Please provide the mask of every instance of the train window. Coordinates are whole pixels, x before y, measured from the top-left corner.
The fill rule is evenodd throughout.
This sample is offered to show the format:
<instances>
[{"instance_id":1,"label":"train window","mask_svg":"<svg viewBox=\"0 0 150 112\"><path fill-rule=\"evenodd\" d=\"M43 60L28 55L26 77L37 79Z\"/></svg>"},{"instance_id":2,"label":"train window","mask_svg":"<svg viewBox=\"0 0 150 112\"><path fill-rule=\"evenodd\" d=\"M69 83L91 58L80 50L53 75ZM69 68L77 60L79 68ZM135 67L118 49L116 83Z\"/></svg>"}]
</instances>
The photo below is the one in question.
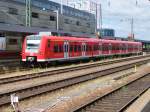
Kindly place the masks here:
<instances>
[{"instance_id":1,"label":"train window","mask_svg":"<svg viewBox=\"0 0 150 112\"><path fill-rule=\"evenodd\" d=\"M9 43L10 45L14 45L18 44L18 40L16 39L9 39Z\"/></svg>"},{"instance_id":2,"label":"train window","mask_svg":"<svg viewBox=\"0 0 150 112\"><path fill-rule=\"evenodd\" d=\"M92 51L92 46L88 45L86 47L86 51Z\"/></svg>"},{"instance_id":3,"label":"train window","mask_svg":"<svg viewBox=\"0 0 150 112\"><path fill-rule=\"evenodd\" d=\"M88 44L88 51L90 51L90 46Z\"/></svg>"},{"instance_id":4,"label":"train window","mask_svg":"<svg viewBox=\"0 0 150 112\"><path fill-rule=\"evenodd\" d=\"M70 48L70 52L74 51L73 50L73 45L71 45Z\"/></svg>"},{"instance_id":5,"label":"train window","mask_svg":"<svg viewBox=\"0 0 150 112\"><path fill-rule=\"evenodd\" d=\"M88 45L86 45L86 49L84 50L88 51Z\"/></svg>"},{"instance_id":6,"label":"train window","mask_svg":"<svg viewBox=\"0 0 150 112\"><path fill-rule=\"evenodd\" d=\"M79 50L79 45L77 45L77 53Z\"/></svg>"},{"instance_id":7,"label":"train window","mask_svg":"<svg viewBox=\"0 0 150 112\"><path fill-rule=\"evenodd\" d=\"M59 45L59 52L63 52L63 49L62 45Z\"/></svg>"},{"instance_id":8,"label":"train window","mask_svg":"<svg viewBox=\"0 0 150 112\"><path fill-rule=\"evenodd\" d=\"M93 47L94 51L95 51L99 50L99 46L98 45L94 45L94 49Z\"/></svg>"},{"instance_id":9,"label":"train window","mask_svg":"<svg viewBox=\"0 0 150 112\"><path fill-rule=\"evenodd\" d=\"M119 45L117 45L116 48L116 50L120 50Z\"/></svg>"},{"instance_id":10,"label":"train window","mask_svg":"<svg viewBox=\"0 0 150 112\"><path fill-rule=\"evenodd\" d=\"M128 50L130 50L130 45L128 45Z\"/></svg>"},{"instance_id":11,"label":"train window","mask_svg":"<svg viewBox=\"0 0 150 112\"><path fill-rule=\"evenodd\" d=\"M50 40L48 40L48 46L50 49Z\"/></svg>"},{"instance_id":12,"label":"train window","mask_svg":"<svg viewBox=\"0 0 150 112\"><path fill-rule=\"evenodd\" d=\"M109 50L109 46L107 45L103 45L102 48L103 51L108 51Z\"/></svg>"},{"instance_id":13,"label":"train window","mask_svg":"<svg viewBox=\"0 0 150 112\"><path fill-rule=\"evenodd\" d=\"M130 44L130 50L134 49L133 48L132 44L131 46Z\"/></svg>"},{"instance_id":14,"label":"train window","mask_svg":"<svg viewBox=\"0 0 150 112\"><path fill-rule=\"evenodd\" d=\"M130 44L129 46L129 50L132 50L132 46Z\"/></svg>"},{"instance_id":15,"label":"train window","mask_svg":"<svg viewBox=\"0 0 150 112\"><path fill-rule=\"evenodd\" d=\"M112 46L112 50L115 50L115 46L113 44Z\"/></svg>"},{"instance_id":16,"label":"train window","mask_svg":"<svg viewBox=\"0 0 150 112\"><path fill-rule=\"evenodd\" d=\"M102 46L100 44L99 46L99 50L101 51L102 50Z\"/></svg>"},{"instance_id":17,"label":"train window","mask_svg":"<svg viewBox=\"0 0 150 112\"><path fill-rule=\"evenodd\" d=\"M78 46L78 50L80 53L81 49L81 46L79 44Z\"/></svg>"},{"instance_id":18,"label":"train window","mask_svg":"<svg viewBox=\"0 0 150 112\"><path fill-rule=\"evenodd\" d=\"M89 46L89 51L92 51L92 46Z\"/></svg>"},{"instance_id":19,"label":"train window","mask_svg":"<svg viewBox=\"0 0 150 112\"><path fill-rule=\"evenodd\" d=\"M18 10L15 8L9 8L8 12L9 14L18 15Z\"/></svg>"},{"instance_id":20,"label":"train window","mask_svg":"<svg viewBox=\"0 0 150 112\"><path fill-rule=\"evenodd\" d=\"M32 12L32 17L35 18L39 18L39 14L35 12Z\"/></svg>"},{"instance_id":21,"label":"train window","mask_svg":"<svg viewBox=\"0 0 150 112\"><path fill-rule=\"evenodd\" d=\"M77 45L75 45L74 48L74 52L77 52Z\"/></svg>"},{"instance_id":22,"label":"train window","mask_svg":"<svg viewBox=\"0 0 150 112\"><path fill-rule=\"evenodd\" d=\"M53 49L54 51L55 53L56 51L56 47L55 45Z\"/></svg>"},{"instance_id":23,"label":"train window","mask_svg":"<svg viewBox=\"0 0 150 112\"><path fill-rule=\"evenodd\" d=\"M122 50L122 45L120 43L119 48L119 50Z\"/></svg>"},{"instance_id":24,"label":"train window","mask_svg":"<svg viewBox=\"0 0 150 112\"><path fill-rule=\"evenodd\" d=\"M59 49L57 44L55 44L54 47L54 52L57 53L59 52Z\"/></svg>"},{"instance_id":25,"label":"train window","mask_svg":"<svg viewBox=\"0 0 150 112\"><path fill-rule=\"evenodd\" d=\"M94 45L93 48L94 51L96 51L96 45Z\"/></svg>"},{"instance_id":26,"label":"train window","mask_svg":"<svg viewBox=\"0 0 150 112\"><path fill-rule=\"evenodd\" d=\"M99 50L99 45L97 45L96 49Z\"/></svg>"},{"instance_id":27,"label":"train window","mask_svg":"<svg viewBox=\"0 0 150 112\"><path fill-rule=\"evenodd\" d=\"M124 43L122 46L122 50L126 50L126 45Z\"/></svg>"},{"instance_id":28,"label":"train window","mask_svg":"<svg viewBox=\"0 0 150 112\"><path fill-rule=\"evenodd\" d=\"M112 50L112 45L110 44L109 43L108 50Z\"/></svg>"}]
</instances>

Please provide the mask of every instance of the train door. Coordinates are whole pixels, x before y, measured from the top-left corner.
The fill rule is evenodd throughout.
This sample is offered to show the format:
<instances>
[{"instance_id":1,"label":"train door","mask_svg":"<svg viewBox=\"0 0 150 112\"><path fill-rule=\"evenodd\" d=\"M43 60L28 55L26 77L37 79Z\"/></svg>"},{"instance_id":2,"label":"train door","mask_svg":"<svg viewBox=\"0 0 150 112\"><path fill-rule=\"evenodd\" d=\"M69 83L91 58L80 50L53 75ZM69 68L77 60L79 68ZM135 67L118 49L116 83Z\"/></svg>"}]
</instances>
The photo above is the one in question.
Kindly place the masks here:
<instances>
[{"instance_id":1,"label":"train door","mask_svg":"<svg viewBox=\"0 0 150 112\"><path fill-rule=\"evenodd\" d=\"M68 59L69 55L69 42L68 41L64 41L64 58L67 59Z\"/></svg>"},{"instance_id":2,"label":"train door","mask_svg":"<svg viewBox=\"0 0 150 112\"><path fill-rule=\"evenodd\" d=\"M86 43L82 43L82 55L83 57L86 56Z\"/></svg>"},{"instance_id":3,"label":"train door","mask_svg":"<svg viewBox=\"0 0 150 112\"><path fill-rule=\"evenodd\" d=\"M99 55L102 55L102 43L99 43Z\"/></svg>"},{"instance_id":4,"label":"train door","mask_svg":"<svg viewBox=\"0 0 150 112\"><path fill-rule=\"evenodd\" d=\"M113 44L109 43L109 56L112 52L112 45Z\"/></svg>"},{"instance_id":5,"label":"train door","mask_svg":"<svg viewBox=\"0 0 150 112\"><path fill-rule=\"evenodd\" d=\"M119 44L119 54L122 54L122 44Z\"/></svg>"},{"instance_id":6,"label":"train door","mask_svg":"<svg viewBox=\"0 0 150 112\"><path fill-rule=\"evenodd\" d=\"M127 55L128 51L128 44L125 44L125 52Z\"/></svg>"}]
</instances>

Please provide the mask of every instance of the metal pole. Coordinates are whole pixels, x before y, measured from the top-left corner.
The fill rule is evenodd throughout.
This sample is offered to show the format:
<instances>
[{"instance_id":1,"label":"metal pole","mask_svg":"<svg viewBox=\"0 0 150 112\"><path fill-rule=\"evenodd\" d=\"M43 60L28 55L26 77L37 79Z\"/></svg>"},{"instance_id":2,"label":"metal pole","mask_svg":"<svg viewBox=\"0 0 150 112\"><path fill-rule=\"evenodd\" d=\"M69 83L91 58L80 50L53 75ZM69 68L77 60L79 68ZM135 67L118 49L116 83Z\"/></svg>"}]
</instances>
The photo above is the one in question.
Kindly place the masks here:
<instances>
[{"instance_id":1,"label":"metal pole","mask_svg":"<svg viewBox=\"0 0 150 112\"><path fill-rule=\"evenodd\" d=\"M57 9L57 32L59 29L59 11Z\"/></svg>"},{"instance_id":2,"label":"metal pole","mask_svg":"<svg viewBox=\"0 0 150 112\"><path fill-rule=\"evenodd\" d=\"M134 21L132 17L131 19L131 32L132 38L133 40L134 36L133 25Z\"/></svg>"},{"instance_id":3,"label":"metal pole","mask_svg":"<svg viewBox=\"0 0 150 112\"><path fill-rule=\"evenodd\" d=\"M63 0L61 0L61 14L63 14Z\"/></svg>"},{"instance_id":4,"label":"metal pole","mask_svg":"<svg viewBox=\"0 0 150 112\"><path fill-rule=\"evenodd\" d=\"M103 23L102 18L102 9L101 4L99 4L100 8L100 27L99 25L100 29L100 35L101 37L102 26L103 25L102 21Z\"/></svg>"},{"instance_id":5,"label":"metal pole","mask_svg":"<svg viewBox=\"0 0 150 112\"><path fill-rule=\"evenodd\" d=\"M97 5L96 3L96 7L95 16L95 33L97 33Z\"/></svg>"},{"instance_id":6,"label":"metal pole","mask_svg":"<svg viewBox=\"0 0 150 112\"><path fill-rule=\"evenodd\" d=\"M59 10L54 11L56 12L56 17L57 15L56 19L57 17L56 24L56 28L57 32L59 29Z\"/></svg>"},{"instance_id":7,"label":"metal pole","mask_svg":"<svg viewBox=\"0 0 150 112\"><path fill-rule=\"evenodd\" d=\"M29 26L30 28L31 24L31 0L26 0L26 26Z\"/></svg>"}]
</instances>

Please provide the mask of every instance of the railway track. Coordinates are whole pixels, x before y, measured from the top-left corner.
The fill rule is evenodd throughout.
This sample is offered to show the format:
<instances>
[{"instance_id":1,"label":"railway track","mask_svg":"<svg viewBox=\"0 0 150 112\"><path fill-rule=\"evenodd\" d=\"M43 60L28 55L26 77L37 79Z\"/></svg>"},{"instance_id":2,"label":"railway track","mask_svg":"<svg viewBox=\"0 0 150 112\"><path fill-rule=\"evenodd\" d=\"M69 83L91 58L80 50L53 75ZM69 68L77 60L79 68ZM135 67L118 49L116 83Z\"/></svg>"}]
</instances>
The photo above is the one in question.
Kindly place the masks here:
<instances>
[{"instance_id":1,"label":"railway track","mask_svg":"<svg viewBox=\"0 0 150 112\"><path fill-rule=\"evenodd\" d=\"M24 68L20 66L20 59L3 59L1 60L0 61L0 74L9 73L17 71L19 69L20 70ZM17 69L16 70L16 68L17 68Z\"/></svg>"},{"instance_id":2,"label":"railway track","mask_svg":"<svg viewBox=\"0 0 150 112\"><path fill-rule=\"evenodd\" d=\"M10 84L7 89L9 90L5 91L1 91L0 94L0 106L11 103L10 102L10 95L14 93L15 93L20 97L18 98L23 99L37 95L47 92L52 91L57 89L62 88L73 85L79 83L94 79L105 75L109 75L109 74L132 68L135 64L138 65L144 64L148 62L150 59L150 58L147 58L143 59L135 60L128 62L123 62L115 64L113 64L113 67L107 67L103 69L101 69L97 71L89 73L84 73L84 74L72 77L69 77L64 79L60 79L56 81L52 81L46 82L43 80L43 82L38 84L32 85L33 84L26 86L22 85L21 87L18 87L14 89L9 88L12 84L11 82ZM50 73L50 72L46 72L45 75L51 74ZM59 77L60 74L56 76ZM26 83L25 81L24 84ZM66 72L68 72L67 70ZM18 84L19 86L19 83Z\"/></svg>"},{"instance_id":3,"label":"railway track","mask_svg":"<svg viewBox=\"0 0 150 112\"><path fill-rule=\"evenodd\" d=\"M108 94L107 94L100 98L86 105L75 111L76 112L122 112L126 110L129 105L130 105L141 95L150 88L150 74L147 75L128 84L115 90Z\"/></svg>"},{"instance_id":4,"label":"railway track","mask_svg":"<svg viewBox=\"0 0 150 112\"><path fill-rule=\"evenodd\" d=\"M20 62L20 59L9 59L7 60L1 60L0 63L0 75L3 74L8 73L19 72L17 71L21 72L31 70L34 68L30 67L23 67ZM128 60L129 59L133 59L139 57L139 58L144 57L142 58L147 57L150 55L146 55L148 56L135 56L127 58L116 59L109 62L108 61L104 62L104 66L106 63L114 63L118 61ZM38 68L40 67L35 67Z\"/></svg>"},{"instance_id":5,"label":"railway track","mask_svg":"<svg viewBox=\"0 0 150 112\"><path fill-rule=\"evenodd\" d=\"M139 57L134 57L119 59L109 61L94 63L92 64L82 65L66 68L57 69L53 70L47 71L36 73L21 75L19 75L8 77L7 76L3 78L0 78L0 84L4 84L11 83L13 82L26 80L35 78L44 77L52 75L60 74L68 72L71 72L79 70L91 68L104 66L105 65L109 65L114 63L118 63L121 62L134 60L139 59L146 58L150 56L141 56Z\"/></svg>"}]
</instances>

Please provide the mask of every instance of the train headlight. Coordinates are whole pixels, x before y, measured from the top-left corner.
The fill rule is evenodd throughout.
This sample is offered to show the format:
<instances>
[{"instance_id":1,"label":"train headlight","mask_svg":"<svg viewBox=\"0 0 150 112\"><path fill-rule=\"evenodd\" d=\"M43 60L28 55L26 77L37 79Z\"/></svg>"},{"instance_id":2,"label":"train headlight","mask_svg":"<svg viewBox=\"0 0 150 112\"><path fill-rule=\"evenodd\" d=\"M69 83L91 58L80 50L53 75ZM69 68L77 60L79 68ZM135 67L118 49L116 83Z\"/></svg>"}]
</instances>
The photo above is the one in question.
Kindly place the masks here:
<instances>
[{"instance_id":1,"label":"train headlight","mask_svg":"<svg viewBox=\"0 0 150 112\"><path fill-rule=\"evenodd\" d=\"M28 57L27 60L31 62L35 61L35 57Z\"/></svg>"}]
</instances>

